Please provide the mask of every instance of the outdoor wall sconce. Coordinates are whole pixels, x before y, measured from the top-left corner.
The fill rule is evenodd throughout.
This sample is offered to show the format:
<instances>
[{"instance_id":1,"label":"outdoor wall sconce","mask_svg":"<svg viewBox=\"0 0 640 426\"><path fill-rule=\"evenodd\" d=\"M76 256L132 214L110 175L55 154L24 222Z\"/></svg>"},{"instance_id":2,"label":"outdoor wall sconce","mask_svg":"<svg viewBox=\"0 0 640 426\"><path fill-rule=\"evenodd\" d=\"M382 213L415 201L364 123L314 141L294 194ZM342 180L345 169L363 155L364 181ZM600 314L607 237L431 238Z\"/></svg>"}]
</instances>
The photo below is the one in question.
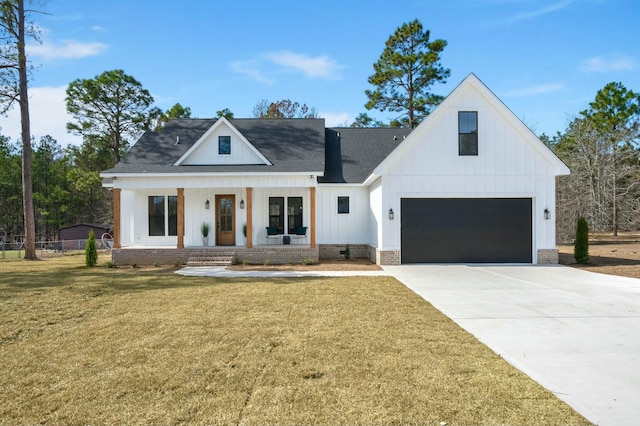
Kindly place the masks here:
<instances>
[{"instance_id":1,"label":"outdoor wall sconce","mask_svg":"<svg viewBox=\"0 0 640 426\"><path fill-rule=\"evenodd\" d=\"M244 201L245 200L241 199L240 204L240 209L244 209L245 205Z\"/></svg>"},{"instance_id":2,"label":"outdoor wall sconce","mask_svg":"<svg viewBox=\"0 0 640 426\"><path fill-rule=\"evenodd\" d=\"M394 212L392 208L390 208L389 211L388 216L389 214L389 220L394 220Z\"/></svg>"},{"instance_id":3,"label":"outdoor wall sconce","mask_svg":"<svg viewBox=\"0 0 640 426\"><path fill-rule=\"evenodd\" d=\"M210 209L210 201L207 199L205 203L205 209L208 209L206 210Z\"/></svg>"},{"instance_id":4,"label":"outdoor wall sconce","mask_svg":"<svg viewBox=\"0 0 640 426\"><path fill-rule=\"evenodd\" d=\"M549 220L550 218L550 211L546 208L545 207L544 214L544 218L545 220Z\"/></svg>"}]
</instances>

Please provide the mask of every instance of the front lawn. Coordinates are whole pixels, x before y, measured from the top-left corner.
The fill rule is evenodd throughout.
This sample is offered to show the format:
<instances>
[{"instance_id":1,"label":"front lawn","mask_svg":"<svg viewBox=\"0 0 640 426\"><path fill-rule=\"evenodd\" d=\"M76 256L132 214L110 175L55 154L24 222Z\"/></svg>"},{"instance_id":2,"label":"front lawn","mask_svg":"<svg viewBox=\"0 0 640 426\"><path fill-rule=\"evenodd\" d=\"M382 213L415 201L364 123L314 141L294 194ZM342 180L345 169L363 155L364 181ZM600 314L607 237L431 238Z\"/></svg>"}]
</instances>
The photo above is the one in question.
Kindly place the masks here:
<instances>
[{"instance_id":1,"label":"front lawn","mask_svg":"<svg viewBox=\"0 0 640 426\"><path fill-rule=\"evenodd\" d=\"M167 269L108 269L84 267L82 255L34 262L0 260L0 423L9 424L280 424L494 424L525 425L589 424L586 420L546 390L514 368L396 280L384 277L277 279L219 279L177 276Z\"/></svg>"}]
</instances>

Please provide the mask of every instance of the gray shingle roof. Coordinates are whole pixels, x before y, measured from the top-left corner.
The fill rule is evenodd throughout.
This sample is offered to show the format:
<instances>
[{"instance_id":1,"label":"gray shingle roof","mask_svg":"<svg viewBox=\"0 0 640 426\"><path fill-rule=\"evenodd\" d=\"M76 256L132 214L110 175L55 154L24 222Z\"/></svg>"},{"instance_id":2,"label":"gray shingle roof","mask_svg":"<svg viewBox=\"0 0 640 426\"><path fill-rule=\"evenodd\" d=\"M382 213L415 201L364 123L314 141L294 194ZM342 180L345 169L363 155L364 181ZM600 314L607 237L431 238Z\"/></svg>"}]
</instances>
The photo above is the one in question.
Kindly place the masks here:
<instances>
[{"instance_id":1,"label":"gray shingle roof","mask_svg":"<svg viewBox=\"0 0 640 426\"><path fill-rule=\"evenodd\" d=\"M325 176L318 178L320 183L362 183L373 171L409 133L412 129L396 128L324 128L324 119L232 119L228 121L273 165L255 164L231 165L190 165L172 166L215 123L217 119L178 119L169 121L162 131L145 133L114 168L104 171L104 174L115 173L244 173L259 172L272 173L295 172L324 172ZM177 137L181 143L176 144Z\"/></svg>"},{"instance_id":2,"label":"gray shingle roof","mask_svg":"<svg viewBox=\"0 0 640 426\"><path fill-rule=\"evenodd\" d=\"M373 171L402 141L412 130L407 128L328 128L325 133L326 141L326 163L325 176L319 178L319 182L326 183L362 183ZM340 163L335 161L340 158Z\"/></svg>"},{"instance_id":3,"label":"gray shingle roof","mask_svg":"<svg viewBox=\"0 0 640 426\"><path fill-rule=\"evenodd\" d=\"M210 165L172 166L216 121L216 119L179 119L169 121L161 132L146 132L115 167L102 173L146 173L255 172L321 172L324 168L324 119L284 119L280 120L262 119L233 119L229 121L248 141L270 161L273 165ZM177 137L181 143L176 144Z\"/></svg>"}]
</instances>

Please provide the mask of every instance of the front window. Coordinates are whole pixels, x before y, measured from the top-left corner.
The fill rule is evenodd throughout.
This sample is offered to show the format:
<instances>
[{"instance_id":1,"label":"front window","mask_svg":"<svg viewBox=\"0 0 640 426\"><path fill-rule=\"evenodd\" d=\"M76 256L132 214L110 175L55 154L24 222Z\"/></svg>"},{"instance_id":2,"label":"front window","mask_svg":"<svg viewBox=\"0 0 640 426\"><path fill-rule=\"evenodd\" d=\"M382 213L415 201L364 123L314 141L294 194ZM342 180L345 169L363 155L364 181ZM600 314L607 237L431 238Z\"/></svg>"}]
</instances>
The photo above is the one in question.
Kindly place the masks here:
<instances>
[{"instance_id":1,"label":"front window","mask_svg":"<svg viewBox=\"0 0 640 426\"><path fill-rule=\"evenodd\" d=\"M478 131L477 112L465 112L462 111L458 112L459 124L459 156L478 156Z\"/></svg>"},{"instance_id":2,"label":"front window","mask_svg":"<svg viewBox=\"0 0 640 426\"><path fill-rule=\"evenodd\" d=\"M295 234L298 232L298 228L302 227L303 208L302 201L302 197L288 197L287 201L288 219L288 234Z\"/></svg>"},{"instance_id":3,"label":"front window","mask_svg":"<svg viewBox=\"0 0 640 426\"><path fill-rule=\"evenodd\" d=\"M338 196L337 200L338 210L338 214L348 214L349 212L349 197L347 196Z\"/></svg>"},{"instance_id":4,"label":"front window","mask_svg":"<svg viewBox=\"0 0 640 426\"><path fill-rule=\"evenodd\" d=\"M165 236L165 212L164 205L165 196L149 196L148 199L149 234L149 236Z\"/></svg>"},{"instance_id":5,"label":"front window","mask_svg":"<svg viewBox=\"0 0 640 426\"><path fill-rule=\"evenodd\" d=\"M227 155L231 154L231 140L230 136L219 136L219 155Z\"/></svg>"},{"instance_id":6,"label":"front window","mask_svg":"<svg viewBox=\"0 0 640 426\"><path fill-rule=\"evenodd\" d=\"M149 236L164 236L166 235L173 236L177 235L177 196L149 196L148 199Z\"/></svg>"},{"instance_id":7,"label":"front window","mask_svg":"<svg viewBox=\"0 0 640 426\"><path fill-rule=\"evenodd\" d=\"M178 207L177 196L168 196L168 236L175 236L178 234L177 229L177 213Z\"/></svg>"},{"instance_id":8,"label":"front window","mask_svg":"<svg viewBox=\"0 0 640 426\"><path fill-rule=\"evenodd\" d=\"M275 227L280 235L284 233L284 197L269 197L269 227Z\"/></svg>"}]
</instances>

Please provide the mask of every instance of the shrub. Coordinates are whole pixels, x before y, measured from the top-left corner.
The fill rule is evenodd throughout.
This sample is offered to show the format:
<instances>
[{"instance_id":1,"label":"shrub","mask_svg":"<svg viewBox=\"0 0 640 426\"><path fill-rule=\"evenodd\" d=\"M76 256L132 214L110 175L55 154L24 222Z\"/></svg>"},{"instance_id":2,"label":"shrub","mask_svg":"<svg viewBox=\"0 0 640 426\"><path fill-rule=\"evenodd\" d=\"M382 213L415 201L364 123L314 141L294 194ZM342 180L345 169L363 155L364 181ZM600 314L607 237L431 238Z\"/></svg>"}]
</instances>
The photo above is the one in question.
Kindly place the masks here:
<instances>
[{"instance_id":1,"label":"shrub","mask_svg":"<svg viewBox=\"0 0 640 426\"><path fill-rule=\"evenodd\" d=\"M94 231L90 229L88 238L85 249L85 262L87 266L92 267L96 266L98 258L98 256Z\"/></svg>"},{"instance_id":2,"label":"shrub","mask_svg":"<svg viewBox=\"0 0 640 426\"><path fill-rule=\"evenodd\" d=\"M351 256L350 252L350 248L349 244L347 244L344 251L344 256L346 260L349 260Z\"/></svg>"},{"instance_id":3,"label":"shrub","mask_svg":"<svg viewBox=\"0 0 640 426\"><path fill-rule=\"evenodd\" d=\"M105 261L103 265L101 266L104 268L116 268L117 266L114 262L110 261Z\"/></svg>"},{"instance_id":4,"label":"shrub","mask_svg":"<svg viewBox=\"0 0 640 426\"><path fill-rule=\"evenodd\" d=\"M574 246L574 256L577 263L582 264L586 264L589 260L589 253L588 230L588 225L586 220L584 217L580 217L577 222L576 235Z\"/></svg>"},{"instance_id":5,"label":"shrub","mask_svg":"<svg viewBox=\"0 0 640 426\"><path fill-rule=\"evenodd\" d=\"M311 258L306 258L303 260L303 264L308 266L311 265L315 264L315 261Z\"/></svg>"}]
</instances>

